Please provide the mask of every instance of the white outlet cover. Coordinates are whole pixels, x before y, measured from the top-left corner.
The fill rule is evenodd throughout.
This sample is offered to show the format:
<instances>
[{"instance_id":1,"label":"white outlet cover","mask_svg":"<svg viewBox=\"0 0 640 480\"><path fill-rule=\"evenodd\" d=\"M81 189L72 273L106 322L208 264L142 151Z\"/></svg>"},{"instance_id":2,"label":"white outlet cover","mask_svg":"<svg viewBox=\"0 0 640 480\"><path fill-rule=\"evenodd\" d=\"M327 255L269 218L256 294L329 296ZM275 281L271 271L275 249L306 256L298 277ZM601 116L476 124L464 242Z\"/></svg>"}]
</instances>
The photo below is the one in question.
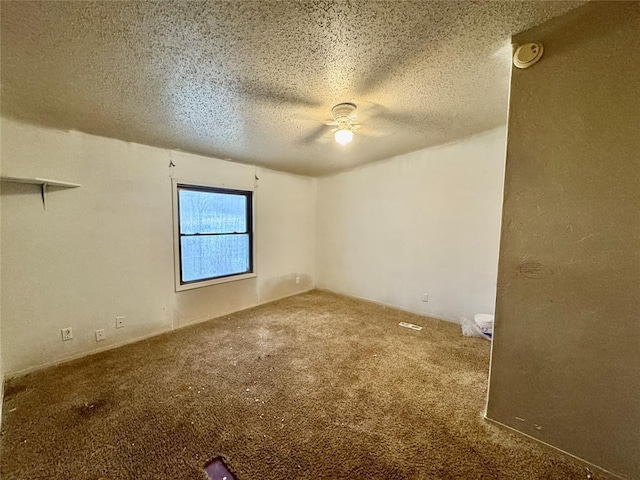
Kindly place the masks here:
<instances>
[{"instance_id":1,"label":"white outlet cover","mask_svg":"<svg viewBox=\"0 0 640 480\"><path fill-rule=\"evenodd\" d=\"M97 342L104 341L105 339L105 331L104 329L100 329L95 331L96 340Z\"/></svg>"},{"instance_id":2,"label":"white outlet cover","mask_svg":"<svg viewBox=\"0 0 640 480\"><path fill-rule=\"evenodd\" d=\"M62 339L62 341L68 341L72 339L73 339L73 335L72 328L70 327L66 328L61 329Z\"/></svg>"},{"instance_id":3,"label":"white outlet cover","mask_svg":"<svg viewBox=\"0 0 640 480\"><path fill-rule=\"evenodd\" d=\"M120 317L116 317L116 328L123 328L125 325L125 316L118 316Z\"/></svg>"}]
</instances>

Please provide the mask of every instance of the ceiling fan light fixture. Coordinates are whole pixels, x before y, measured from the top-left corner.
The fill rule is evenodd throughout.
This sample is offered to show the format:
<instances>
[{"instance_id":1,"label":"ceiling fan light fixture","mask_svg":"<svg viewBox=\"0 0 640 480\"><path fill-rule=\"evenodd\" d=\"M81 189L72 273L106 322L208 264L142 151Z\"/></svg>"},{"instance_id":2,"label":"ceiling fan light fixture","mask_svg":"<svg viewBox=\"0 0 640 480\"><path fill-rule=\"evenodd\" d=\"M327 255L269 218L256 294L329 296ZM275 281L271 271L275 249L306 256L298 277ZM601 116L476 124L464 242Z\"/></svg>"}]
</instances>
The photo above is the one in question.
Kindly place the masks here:
<instances>
[{"instance_id":1,"label":"ceiling fan light fixture","mask_svg":"<svg viewBox=\"0 0 640 480\"><path fill-rule=\"evenodd\" d=\"M342 145L346 145L352 141L353 137L353 133L350 129L346 128L344 128L336 131L334 135L334 138L336 142Z\"/></svg>"}]
</instances>

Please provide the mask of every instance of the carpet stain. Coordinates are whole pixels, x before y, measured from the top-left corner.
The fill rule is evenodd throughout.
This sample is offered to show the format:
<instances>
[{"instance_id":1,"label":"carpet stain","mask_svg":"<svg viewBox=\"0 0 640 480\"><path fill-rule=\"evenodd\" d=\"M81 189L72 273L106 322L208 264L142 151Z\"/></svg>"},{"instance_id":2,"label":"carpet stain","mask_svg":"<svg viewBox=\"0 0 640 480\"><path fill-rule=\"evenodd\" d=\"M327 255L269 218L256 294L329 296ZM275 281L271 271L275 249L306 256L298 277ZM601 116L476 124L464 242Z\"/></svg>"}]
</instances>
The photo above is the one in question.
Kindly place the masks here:
<instances>
[{"instance_id":1,"label":"carpet stain","mask_svg":"<svg viewBox=\"0 0 640 480\"><path fill-rule=\"evenodd\" d=\"M529 479L566 480L586 478L580 465L527 439L490 425L481 418L485 404L490 342L461 336L460 326L325 292L312 291L30 374L7 382L0 445L0 475L3 480L169 479L202 480L212 452L232 463L235 478L269 480L342 480ZM424 326L420 332L397 327L400 321Z\"/></svg>"},{"instance_id":2,"label":"carpet stain","mask_svg":"<svg viewBox=\"0 0 640 480\"><path fill-rule=\"evenodd\" d=\"M86 418L94 416L98 413L102 413L110 407L110 402L106 399L102 398L94 401L77 406L72 407L72 410L80 417Z\"/></svg>"},{"instance_id":3,"label":"carpet stain","mask_svg":"<svg viewBox=\"0 0 640 480\"><path fill-rule=\"evenodd\" d=\"M18 394L25 391L28 387L26 385L17 383L13 384L9 383L7 387L4 390L4 401L8 400L12 398Z\"/></svg>"}]
</instances>

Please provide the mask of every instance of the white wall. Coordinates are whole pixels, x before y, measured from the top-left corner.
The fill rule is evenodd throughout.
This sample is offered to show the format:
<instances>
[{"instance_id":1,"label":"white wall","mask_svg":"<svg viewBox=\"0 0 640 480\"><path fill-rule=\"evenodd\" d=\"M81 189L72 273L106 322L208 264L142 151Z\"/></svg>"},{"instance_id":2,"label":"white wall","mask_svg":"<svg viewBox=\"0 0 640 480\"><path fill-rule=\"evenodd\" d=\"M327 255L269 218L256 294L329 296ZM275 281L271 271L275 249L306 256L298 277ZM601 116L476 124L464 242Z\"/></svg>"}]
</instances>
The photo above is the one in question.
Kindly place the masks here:
<instances>
[{"instance_id":1,"label":"white wall","mask_svg":"<svg viewBox=\"0 0 640 480\"><path fill-rule=\"evenodd\" d=\"M461 316L471 317L476 312L494 312L505 153L505 126L461 141L393 158L389 160L320 179L318 183L318 216L317 283L319 287L375 301L419 313L458 322ZM428 292L429 303L422 302L421 292Z\"/></svg>"},{"instance_id":2,"label":"white wall","mask_svg":"<svg viewBox=\"0 0 640 480\"><path fill-rule=\"evenodd\" d=\"M504 158L504 127L456 143L405 155L359 169L316 180L218 160L82 134L45 129L1 119L2 174L55 178L83 184L79 189L51 191L44 211L37 186L2 183L1 222L1 344L4 373L10 375L215 317L315 287L317 277L320 287L451 320L481 311L493 312ZM174 292L171 178L227 186L252 188L258 175L255 218L258 277L178 293ZM75 340L62 343L60 328L72 326ZM106 328L107 340L97 344L94 333L97 328ZM126 328L115 330L115 316L126 315ZM429 292L429 303L421 302L422 291Z\"/></svg>"},{"instance_id":3,"label":"white wall","mask_svg":"<svg viewBox=\"0 0 640 480\"><path fill-rule=\"evenodd\" d=\"M1 223L1 319L3 368L8 377L15 373L229 313L273 299L313 288L315 281L316 180L228 162L77 133L45 129L1 119L2 175L44 177L80 183L82 188L51 191L44 211L38 187L2 182ZM174 292L171 176L188 181L225 186L253 188L256 173L259 179L255 197L256 278L217 285L178 293ZM60 328L72 326L75 339L62 343ZM96 343L94 333L98 328L106 328L107 341ZM126 328L115 330L115 316L126 315ZM169 168L170 158L176 166Z\"/></svg>"}]
</instances>

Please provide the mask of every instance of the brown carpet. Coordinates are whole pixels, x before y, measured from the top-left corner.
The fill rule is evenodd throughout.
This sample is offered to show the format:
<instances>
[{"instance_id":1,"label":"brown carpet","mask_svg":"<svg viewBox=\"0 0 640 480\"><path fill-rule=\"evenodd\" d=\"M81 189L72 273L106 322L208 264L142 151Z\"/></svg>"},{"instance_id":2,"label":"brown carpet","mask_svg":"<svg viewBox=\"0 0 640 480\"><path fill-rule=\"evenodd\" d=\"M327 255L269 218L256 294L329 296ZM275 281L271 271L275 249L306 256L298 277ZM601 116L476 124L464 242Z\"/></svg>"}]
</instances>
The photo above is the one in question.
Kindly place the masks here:
<instances>
[{"instance_id":1,"label":"brown carpet","mask_svg":"<svg viewBox=\"0 0 640 480\"><path fill-rule=\"evenodd\" d=\"M314 291L18 378L7 383L1 445L2 479L206 479L204 464L221 455L239 480L296 479L561 479L586 478L582 467L532 442L492 426L480 417L484 407L490 343L480 339L462 337L459 326L324 292ZM425 326L418 332L397 326L401 320Z\"/></svg>"}]
</instances>

